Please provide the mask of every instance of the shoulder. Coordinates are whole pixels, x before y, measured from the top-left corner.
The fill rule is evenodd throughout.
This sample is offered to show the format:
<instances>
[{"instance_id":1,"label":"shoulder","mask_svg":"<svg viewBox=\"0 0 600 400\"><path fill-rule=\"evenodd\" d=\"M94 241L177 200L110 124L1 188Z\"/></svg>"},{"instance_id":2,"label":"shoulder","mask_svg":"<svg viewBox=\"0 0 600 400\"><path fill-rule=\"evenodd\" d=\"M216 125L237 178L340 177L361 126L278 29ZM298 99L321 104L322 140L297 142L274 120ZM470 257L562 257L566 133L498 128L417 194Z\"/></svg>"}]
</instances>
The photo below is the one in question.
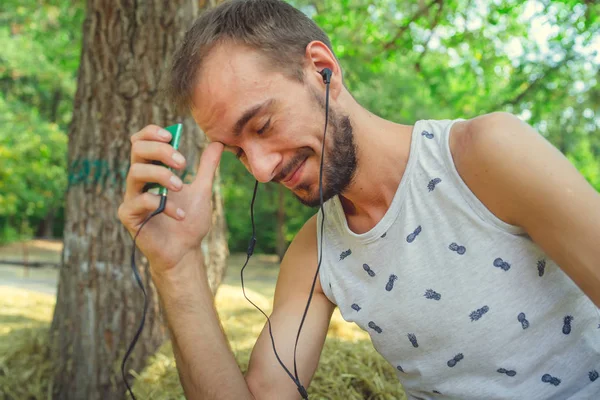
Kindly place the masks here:
<instances>
[{"instance_id":1,"label":"shoulder","mask_svg":"<svg viewBox=\"0 0 600 400\"><path fill-rule=\"evenodd\" d=\"M534 130L528 125L512 114L504 112L495 112L468 120L455 123L452 128L449 140L450 151L457 170L460 176L470 189L488 209L503 221L513 225L517 225L514 215L514 205L508 200L512 191L517 190L518 177L523 175L523 159L532 156L538 148L548 146L547 142Z\"/></svg>"},{"instance_id":2,"label":"shoulder","mask_svg":"<svg viewBox=\"0 0 600 400\"><path fill-rule=\"evenodd\" d=\"M295 236L287 250L283 260L290 259L293 261L297 259L302 259L302 261L314 261L310 258L314 257L316 263L317 251L317 214L315 214L305 222L305 223Z\"/></svg>"},{"instance_id":3,"label":"shoulder","mask_svg":"<svg viewBox=\"0 0 600 400\"><path fill-rule=\"evenodd\" d=\"M281 264L277 285L288 288L305 288L307 293L309 291L316 273L318 261L317 240L317 214L309 219L299 231L291 243L286 252ZM315 293L323 293L318 275L315 287Z\"/></svg>"},{"instance_id":4,"label":"shoulder","mask_svg":"<svg viewBox=\"0 0 600 400\"><path fill-rule=\"evenodd\" d=\"M317 234L316 236L317 222L317 218L318 214L315 214L307 220L294 239L292 243L297 242L297 246L302 246L307 245L314 246L316 252L316 242Z\"/></svg>"},{"instance_id":5,"label":"shoulder","mask_svg":"<svg viewBox=\"0 0 600 400\"><path fill-rule=\"evenodd\" d=\"M467 157L471 155L476 156L483 155L487 152L491 152L496 148L493 146L502 146L502 143L518 140L520 136L525 135L528 125L512 114L504 112L495 112L488 114L482 115L469 120L457 122L452 128L450 139L450 147L453 157L463 156Z\"/></svg>"}]
</instances>

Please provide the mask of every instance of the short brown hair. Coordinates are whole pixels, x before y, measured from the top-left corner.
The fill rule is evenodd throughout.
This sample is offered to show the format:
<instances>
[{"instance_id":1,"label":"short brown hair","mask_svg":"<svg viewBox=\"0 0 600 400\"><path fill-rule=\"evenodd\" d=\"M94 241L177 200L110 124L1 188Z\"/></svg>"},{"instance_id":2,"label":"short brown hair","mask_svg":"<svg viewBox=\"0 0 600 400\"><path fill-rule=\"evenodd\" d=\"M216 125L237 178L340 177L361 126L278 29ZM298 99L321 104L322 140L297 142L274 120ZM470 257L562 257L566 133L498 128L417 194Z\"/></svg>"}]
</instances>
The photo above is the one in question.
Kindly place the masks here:
<instances>
[{"instance_id":1,"label":"short brown hair","mask_svg":"<svg viewBox=\"0 0 600 400\"><path fill-rule=\"evenodd\" d=\"M215 45L226 42L245 45L261 51L272 65L294 79L303 82L303 59L307 45L312 41L321 41L333 52L330 40L323 30L307 16L299 10L281 0L227 0L216 7L204 12L186 33L182 43L174 55L170 73L168 92L170 98L180 111L188 111L191 105L192 91L204 59Z\"/></svg>"}]
</instances>

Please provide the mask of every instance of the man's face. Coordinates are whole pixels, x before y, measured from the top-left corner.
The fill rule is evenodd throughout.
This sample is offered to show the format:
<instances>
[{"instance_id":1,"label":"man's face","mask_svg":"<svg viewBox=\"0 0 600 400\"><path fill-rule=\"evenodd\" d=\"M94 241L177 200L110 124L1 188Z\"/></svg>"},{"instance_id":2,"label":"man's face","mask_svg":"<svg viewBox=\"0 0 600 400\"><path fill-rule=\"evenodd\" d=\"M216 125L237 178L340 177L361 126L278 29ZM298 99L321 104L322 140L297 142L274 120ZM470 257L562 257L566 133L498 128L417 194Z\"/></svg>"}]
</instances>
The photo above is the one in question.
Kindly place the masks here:
<instances>
[{"instance_id":1,"label":"man's face","mask_svg":"<svg viewBox=\"0 0 600 400\"><path fill-rule=\"evenodd\" d=\"M320 205L319 190L319 173L325 117L325 86L307 77L304 83L300 83L269 67L264 57L256 51L241 46L226 44L213 49L202 69L198 83L194 90L192 115L210 140L224 143L226 149L238 155L240 160L259 182L276 181L289 188L303 204L313 207ZM330 103L323 176L323 189L324 201L342 192L351 181L357 164L351 124L349 117L336 110Z\"/></svg>"}]
</instances>

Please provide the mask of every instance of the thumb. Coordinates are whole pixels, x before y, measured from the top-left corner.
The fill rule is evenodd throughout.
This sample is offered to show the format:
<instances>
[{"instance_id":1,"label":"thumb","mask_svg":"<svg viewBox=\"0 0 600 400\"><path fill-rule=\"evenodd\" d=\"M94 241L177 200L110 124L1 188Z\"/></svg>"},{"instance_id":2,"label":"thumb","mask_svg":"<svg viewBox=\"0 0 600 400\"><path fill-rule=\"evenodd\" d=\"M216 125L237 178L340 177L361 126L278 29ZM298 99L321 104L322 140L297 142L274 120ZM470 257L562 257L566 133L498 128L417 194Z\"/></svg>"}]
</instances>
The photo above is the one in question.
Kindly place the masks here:
<instances>
[{"instance_id":1,"label":"thumb","mask_svg":"<svg viewBox=\"0 0 600 400\"><path fill-rule=\"evenodd\" d=\"M216 171L220 161L224 148L223 144L218 142L211 142L204 150L201 155L199 164L195 178L191 185L197 190L212 191L212 187Z\"/></svg>"}]
</instances>

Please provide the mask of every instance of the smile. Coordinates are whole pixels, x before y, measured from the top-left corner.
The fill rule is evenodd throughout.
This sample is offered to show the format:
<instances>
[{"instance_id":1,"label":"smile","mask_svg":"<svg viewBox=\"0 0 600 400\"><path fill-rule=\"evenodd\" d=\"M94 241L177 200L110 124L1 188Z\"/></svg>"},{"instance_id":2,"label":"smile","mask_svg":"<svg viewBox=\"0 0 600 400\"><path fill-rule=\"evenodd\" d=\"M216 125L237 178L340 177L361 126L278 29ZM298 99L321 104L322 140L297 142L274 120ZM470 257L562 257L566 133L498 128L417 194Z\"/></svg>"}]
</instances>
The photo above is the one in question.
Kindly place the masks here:
<instances>
[{"instance_id":1,"label":"smile","mask_svg":"<svg viewBox=\"0 0 600 400\"><path fill-rule=\"evenodd\" d=\"M305 160L301 162L297 168L285 179L281 181L282 184L288 188L291 189L298 183L302 174L303 168L305 164L306 160L305 158Z\"/></svg>"}]
</instances>

